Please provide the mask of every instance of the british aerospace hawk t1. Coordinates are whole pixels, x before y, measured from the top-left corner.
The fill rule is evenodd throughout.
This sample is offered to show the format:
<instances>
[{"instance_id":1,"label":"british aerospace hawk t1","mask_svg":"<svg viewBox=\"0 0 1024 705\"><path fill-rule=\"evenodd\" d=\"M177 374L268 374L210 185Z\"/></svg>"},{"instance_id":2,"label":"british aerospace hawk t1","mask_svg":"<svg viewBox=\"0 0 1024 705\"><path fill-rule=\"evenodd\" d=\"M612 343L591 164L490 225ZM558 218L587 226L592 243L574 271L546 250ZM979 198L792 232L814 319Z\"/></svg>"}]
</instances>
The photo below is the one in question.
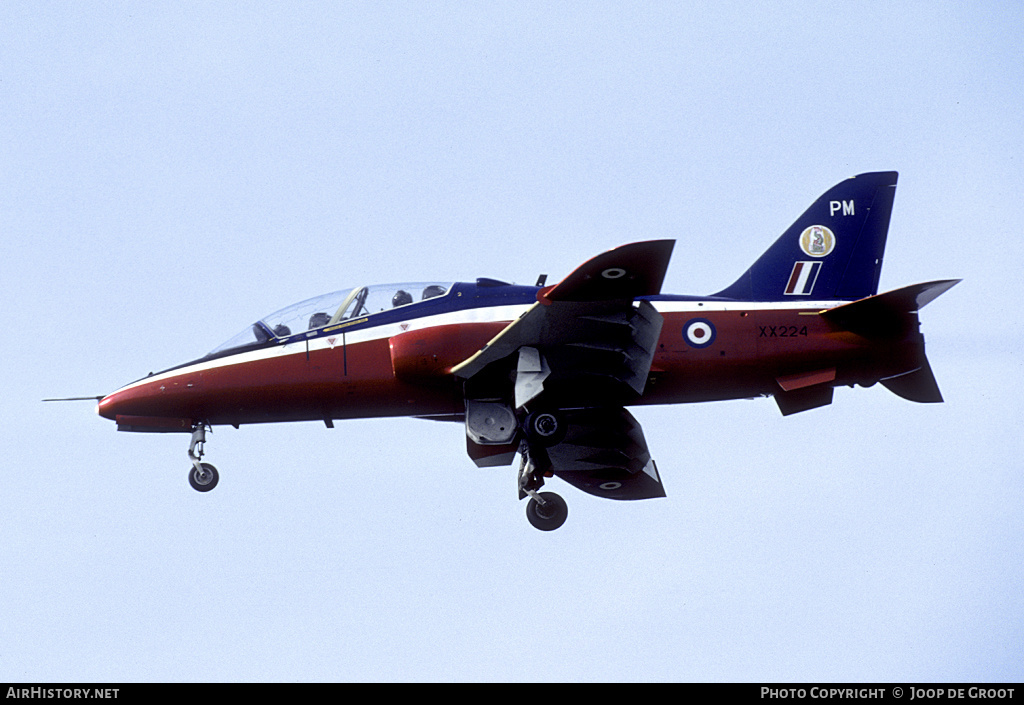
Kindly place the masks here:
<instances>
[{"instance_id":1,"label":"british aerospace hawk t1","mask_svg":"<svg viewBox=\"0 0 1024 705\"><path fill-rule=\"evenodd\" d=\"M771 396L785 416L831 404L835 386L882 386L913 402L942 402L919 329L918 311L960 280L939 280L876 293L898 175L894 172L877 172L845 179L817 199L746 272L724 290L705 296L666 294L661 289L675 241L657 240L623 245L590 259L554 286L521 286L484 278L469 282L430 281L381 285L357 284L283 308L255 322L201 358L137 380L99 399L97 411L123 431L189 433L190 483L203 493L218 485L218 471L203 460L206 432L211 426L318 420L329 427L344 419L403 416L463 423L468 456L479 467L508 466L519 454L518 489L530 522L542 531L559 528L567 517L567 505L556 493L539 491L552 476L592 495L623 501L665 497L661 468L655 464L640 424L629 408Z\"/></svg>"}]
</instances>

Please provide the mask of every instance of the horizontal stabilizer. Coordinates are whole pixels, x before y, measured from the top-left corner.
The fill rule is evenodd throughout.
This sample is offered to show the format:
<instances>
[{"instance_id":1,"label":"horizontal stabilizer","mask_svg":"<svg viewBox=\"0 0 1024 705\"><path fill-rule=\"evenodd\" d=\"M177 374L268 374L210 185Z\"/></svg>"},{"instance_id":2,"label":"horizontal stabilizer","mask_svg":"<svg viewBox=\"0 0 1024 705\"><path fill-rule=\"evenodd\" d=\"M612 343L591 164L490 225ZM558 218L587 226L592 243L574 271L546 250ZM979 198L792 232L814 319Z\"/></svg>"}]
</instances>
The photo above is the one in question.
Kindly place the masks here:
<instances>
[{"instance_id":1,"label":"horizontal stabilizer","mask_svg":"<svg viewBox=\"0 0 1024 705\"><path fill-rule=\"evenodd\" d=\"M912 285L852 302L825 311L820 315L847 330L869 338L899 337L905 333L909 314L916 312L961 281L960 279L936 281Z\"/></svg>"},{"instance_id":2,"label":"horizontal stabilizer","mask_svg":"<svg viewBox=\"0 0 1024 705\"><path fill-rule=\"evenodd\" d=\"M927 359L922 357L922 366L911 372L887 379L880 380L881 384L895 394L905 399L920 403L942 403L943 399L936 380Z\"/></svg>"}]
</instances>

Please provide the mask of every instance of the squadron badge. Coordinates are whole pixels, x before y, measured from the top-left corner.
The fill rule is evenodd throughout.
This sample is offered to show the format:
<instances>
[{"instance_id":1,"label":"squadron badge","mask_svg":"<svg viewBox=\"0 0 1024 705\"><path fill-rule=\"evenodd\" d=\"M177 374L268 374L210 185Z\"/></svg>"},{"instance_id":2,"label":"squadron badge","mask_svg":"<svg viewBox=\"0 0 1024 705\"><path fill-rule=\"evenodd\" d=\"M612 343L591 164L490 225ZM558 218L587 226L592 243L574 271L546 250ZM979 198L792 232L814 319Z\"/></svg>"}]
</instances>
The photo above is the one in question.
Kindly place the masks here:
<instances>
[{"instance_id":1,"label":"squadron badge","mask_svg":"<svg viewBox=\"0 0 1024 705\"><path fill-rule=\"evenodd\" d=\"M824 257L830 254L834 249L836 242L836 238L833 232L827 227L820 225L813 225L803 230L799 238L801 250L806 254L813 257Z\"/></svg>"}]
</instances>

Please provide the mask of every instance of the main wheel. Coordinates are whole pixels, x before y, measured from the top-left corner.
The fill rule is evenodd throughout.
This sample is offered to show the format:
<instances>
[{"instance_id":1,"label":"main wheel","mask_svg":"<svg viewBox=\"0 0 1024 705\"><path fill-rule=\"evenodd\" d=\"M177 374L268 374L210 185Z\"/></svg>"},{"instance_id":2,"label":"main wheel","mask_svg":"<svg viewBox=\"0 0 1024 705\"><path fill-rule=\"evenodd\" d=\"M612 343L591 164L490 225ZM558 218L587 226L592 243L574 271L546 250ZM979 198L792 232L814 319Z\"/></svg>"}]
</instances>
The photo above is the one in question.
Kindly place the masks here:
<instances>
[{"instance_id":1,"label":"main wheel","mask_svg":"<svg viewBox=\"0 0 1024 705\"><path fill-rule=\"evenodd\" d=\"M532 497L528 503L526 511L528 521L536 528L543 531L552 531L563 525L567 518L568 510L566 502L557 494L550 492L543 492L538 495L545 502L542 504Z\"/></svg>"},{"instance_id":2,"label":"main wheel","mask_svg":"<svg viewBox=\"0 0 1024 705\"><path fill-rule=\"evenodd\" d=\"M215 467L208 463L201 463L202 473L194 467L190 470L189 477L189 482L193 489L200 492L207 492L213 489L217 484L219 480L219 474Z\"/></svg>"}]
</instances>

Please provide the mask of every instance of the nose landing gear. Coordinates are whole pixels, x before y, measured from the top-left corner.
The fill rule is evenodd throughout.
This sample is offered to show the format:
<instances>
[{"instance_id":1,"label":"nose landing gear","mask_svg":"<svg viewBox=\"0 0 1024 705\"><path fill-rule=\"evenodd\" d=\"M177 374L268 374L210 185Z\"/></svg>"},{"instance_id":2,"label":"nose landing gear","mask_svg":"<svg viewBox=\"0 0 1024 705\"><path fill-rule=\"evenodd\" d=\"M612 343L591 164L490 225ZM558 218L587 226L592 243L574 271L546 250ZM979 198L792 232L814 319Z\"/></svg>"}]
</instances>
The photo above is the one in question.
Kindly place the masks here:
<instances>
[{"instance_id":1,"label":"nose landing gear","mask_svg":"<svg viewBox=\"0 0 1024 705\"><path fill-rule=\"evenodd\" d=\"M201 462L204 451L206 423L199 423L194 426L188 454L193 466L189 472L189 482L193 489L200 492L207 492L215 488L219 480L219 473L212 464Z\"/></svg>"}]
</instances>

